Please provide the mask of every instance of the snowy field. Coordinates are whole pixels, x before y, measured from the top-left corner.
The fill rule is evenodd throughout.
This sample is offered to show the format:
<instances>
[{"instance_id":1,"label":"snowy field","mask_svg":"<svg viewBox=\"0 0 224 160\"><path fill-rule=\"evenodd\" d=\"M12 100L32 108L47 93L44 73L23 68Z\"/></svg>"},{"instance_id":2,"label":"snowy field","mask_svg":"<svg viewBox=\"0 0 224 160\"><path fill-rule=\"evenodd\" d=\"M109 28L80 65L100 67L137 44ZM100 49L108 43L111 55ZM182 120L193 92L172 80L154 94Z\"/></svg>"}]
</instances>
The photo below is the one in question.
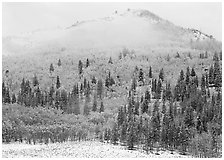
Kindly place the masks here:
<instances>
[{"instance_id":1,"label":"snowy field","mask_svg":"<svg viewBox=\"0 0 224 160\"><path fill-rule=\"evenodd\" d=\"M173 153L175 154L170 154L170 151L159 151L159 155L154 154L156 153L152 153L146 154L145 152L141 152L136 150L131 151L126 149L122 146L117 146L105 143L98 142L94 141L84 141L80 142L69 142L61 143L47 144L49 145L42 144L34 145L14 143L12 144L2 144L2 158L27 158L31 157L42 158L190 158L190 156L183 156L175 152Z\"/></svg>"}]
</instances>

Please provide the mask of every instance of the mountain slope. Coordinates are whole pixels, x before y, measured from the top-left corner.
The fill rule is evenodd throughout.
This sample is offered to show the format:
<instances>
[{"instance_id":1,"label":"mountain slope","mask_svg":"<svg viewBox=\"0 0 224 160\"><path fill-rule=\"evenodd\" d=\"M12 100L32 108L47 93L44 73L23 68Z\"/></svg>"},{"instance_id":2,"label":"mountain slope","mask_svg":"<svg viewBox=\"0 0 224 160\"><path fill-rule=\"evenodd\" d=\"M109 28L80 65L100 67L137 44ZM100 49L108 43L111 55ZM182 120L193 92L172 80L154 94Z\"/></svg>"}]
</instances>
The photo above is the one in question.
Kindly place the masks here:
<instances>
[{"instance_id":1,"label":"mountain slope","mask_svg":"<svg viewBox=\"0 0 224 160\"><path fill-rule=\"evenodd\" d=\"M57 53L66 52L70 53L75 51L84 49L88 51L89 50L115 51L120 50L124 47L130 48L143 53L154 53L154 51L162 52L164 51L168 52L174 49L181 49L191 48L191 43L204 41L214 41L213 38L196 30L185 29L174 25L170 22L165 20L146 10L129 10L121 14L116 13L108 17L93 20L78 22L69 27L64 29L60 28L49 30L43 30L27 34L25 34L13 37L3 37L3 54L36 53Z\"/></svg>"}]
</instances>

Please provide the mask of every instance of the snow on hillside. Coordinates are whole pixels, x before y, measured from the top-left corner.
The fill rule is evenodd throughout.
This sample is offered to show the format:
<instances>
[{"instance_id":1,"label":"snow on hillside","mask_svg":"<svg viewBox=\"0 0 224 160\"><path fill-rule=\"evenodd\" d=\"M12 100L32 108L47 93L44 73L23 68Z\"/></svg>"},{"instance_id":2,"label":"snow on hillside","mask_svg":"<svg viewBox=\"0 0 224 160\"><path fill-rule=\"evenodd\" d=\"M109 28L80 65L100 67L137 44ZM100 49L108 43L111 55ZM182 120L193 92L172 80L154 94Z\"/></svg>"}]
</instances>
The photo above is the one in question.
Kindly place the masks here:
<instances>
[{"instance_id":1,"label":"snow on hillside","mask_svg":"<svg viewBox=\"0 0 224 160\"><path fill-rule=\"evenodd\" d=\"M2 157L5 158L29 158L33 157L40 158L187 158L192 157L188 155L186 156L181 155L176 152L173 153L175 154L170 154L170 151L159 151L159 155L154 154L156 152L147 154L145 152L141 152L137 150L128 150L123 146L115 145L104 143L93 141L82 141L80 142L73 142L57 143L45 145L37 144L38 145L18 144L3 144L2 149Z\"/></svg>"},{"instance_id":2,"label":"snow on hillside","mask_svg":"<svg viewBox=\"0 0 224 160\"><path fill-rule=\"evenodd\" d=\"M170 22L165 20L146 10L129 10L120 14L117 13L107 17L94 20L76 22L68 28L58 28L50 30L42 30L14 37L3 37L3 54L36 53L51 53L64 51L69 53L79 49L97 49L105 51L111 50L115 51L120 50L125 47L137 50L147 50L147 52L161 48L167 51L171 48L180 47L185 48L189 48L190 41L194 38L195 33L186 29L176 26Z\"/></svg>"}]
</instances>

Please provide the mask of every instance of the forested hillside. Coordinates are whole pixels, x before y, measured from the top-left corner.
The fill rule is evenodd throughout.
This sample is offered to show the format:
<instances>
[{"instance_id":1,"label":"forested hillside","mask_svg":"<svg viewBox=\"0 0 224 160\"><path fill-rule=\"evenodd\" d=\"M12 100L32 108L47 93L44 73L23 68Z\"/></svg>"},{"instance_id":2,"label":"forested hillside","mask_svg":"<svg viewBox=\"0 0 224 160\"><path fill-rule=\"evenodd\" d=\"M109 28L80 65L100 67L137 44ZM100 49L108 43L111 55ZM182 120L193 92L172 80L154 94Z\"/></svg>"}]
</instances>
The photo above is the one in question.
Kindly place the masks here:
<instances>
[{"instance_id":1,"label":"forested hillside","mask_svg":"<svg viewBox=\"0 0 224 160\"><path fill-rule=\"evenodd\" d=\"M195 156L212 157L221 157L222 102L221 97L221 53L202 52L195 54L190 53L186 54L177 52L175 56L155 57L139 56L134 53L136 52L125 49L120 52L118 57L91 56L88 58L73 59L62 57L48 63L48 67L41 66L34 68L36 63L30 64L24 63L21 67L21 71L13 70L14 66L8 66L3 63L3 68L8 67L9 69L4 70L4 80L2 84L3 106L3 142L24 141L31 144L44 143L97 139L115 144L125 145L129 149L140 148L148 152L155 147L159 150L162 149L168 149L172 151L178 149L181 154L189 153ZM31 70L29 73L23 71Z\"/></svg>"}]
</instances>

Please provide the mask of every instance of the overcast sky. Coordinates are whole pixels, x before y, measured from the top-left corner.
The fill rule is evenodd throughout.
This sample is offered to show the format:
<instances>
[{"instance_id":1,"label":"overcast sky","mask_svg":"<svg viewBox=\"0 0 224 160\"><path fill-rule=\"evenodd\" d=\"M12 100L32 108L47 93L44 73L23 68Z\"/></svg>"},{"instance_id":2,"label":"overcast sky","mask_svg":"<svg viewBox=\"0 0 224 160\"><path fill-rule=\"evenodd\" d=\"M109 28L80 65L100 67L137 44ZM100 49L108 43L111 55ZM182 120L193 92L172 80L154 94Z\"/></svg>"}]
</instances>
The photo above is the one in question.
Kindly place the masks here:
<instances>
[{"instance_id":1,"label":"overcast sky","mask_svg":"<svg viewBox=\"0 0 224 160\"><path fill-rule=\"evenodd\" d=\"M127 8L134 9L146 9L156 14L162 18L166 19L174 23L174 24L188 28L193 28L198 29L205 33L213 35L217 40L222 40L222 5L220 2L210 3L207 2L205 3L200 2L196 3L176 3L178 2L172 3L165 2L157 3L150 2L140 3L129 3L124 3L3 3L2 8L2 18L3 36L16 34L42 28L48 28L60 26L61 27L65 27L69 26L78 20L86 20L91 19L100 18L111 15L116 10L119 12L124 12Z\"/></svg>"}]
</instances>

